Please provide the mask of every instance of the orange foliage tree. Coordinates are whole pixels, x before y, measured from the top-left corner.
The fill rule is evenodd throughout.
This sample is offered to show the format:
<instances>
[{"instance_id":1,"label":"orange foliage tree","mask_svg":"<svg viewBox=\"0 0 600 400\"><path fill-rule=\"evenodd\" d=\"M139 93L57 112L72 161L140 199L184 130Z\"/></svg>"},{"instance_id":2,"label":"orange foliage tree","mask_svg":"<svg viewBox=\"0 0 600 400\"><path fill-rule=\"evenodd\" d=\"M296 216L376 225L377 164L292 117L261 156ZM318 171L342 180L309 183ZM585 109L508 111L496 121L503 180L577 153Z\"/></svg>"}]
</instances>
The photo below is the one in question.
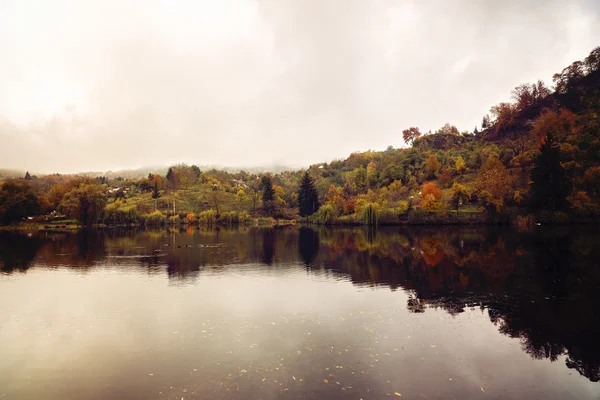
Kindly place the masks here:
<instances>
[{"instance_id":1,"label":"orange foliage tree","mask_svg":"<svg viewBox=\"0 0 600 400\"><path fill-rule=\"evenodd\" d=\"M403 138L404 142L408 144L412 144L413 141L421 136L421 133L417 127L412 127L402 131Z\"/></svg>"},{"instance_id":2,"label":"orange foliage tree","mask_svg":"<svg viewBox=\"0 0 600 400\"><path fill-rule=\"evenodd\" d=\"M421 192L421 207L425 210L430 211L439 207L443 196L442 192L437 186L434 182L428 182L423 185Z\"/></svg>"},{"instance_id":3,"label":"orange foliage tree","mask_svg":"<svg viewBox=\"0 0 600 400\"><path fill-rule=\"evenodd\" d=\"M496 156L490 156L484 165L480 168L476 182L479 198L483 204L489 209L495 209L498 213L502 210L505 204L506 200L510 198L513 192L514 180L509 171Z\"/></svg>"}]
</instances>

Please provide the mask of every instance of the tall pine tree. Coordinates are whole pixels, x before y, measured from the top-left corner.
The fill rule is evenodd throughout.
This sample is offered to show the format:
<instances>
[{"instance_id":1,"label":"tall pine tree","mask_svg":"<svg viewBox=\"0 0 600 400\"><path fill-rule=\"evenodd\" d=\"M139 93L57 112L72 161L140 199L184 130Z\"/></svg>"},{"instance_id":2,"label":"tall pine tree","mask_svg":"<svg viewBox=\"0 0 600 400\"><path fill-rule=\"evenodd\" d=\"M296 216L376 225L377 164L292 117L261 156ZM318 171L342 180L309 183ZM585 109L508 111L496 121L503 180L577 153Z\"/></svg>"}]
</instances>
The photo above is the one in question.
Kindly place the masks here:
<instances>
[{"instance_id":1,"label":"tall pine tree","mask_svg":"<svg viewBox=\"0 0 600 400\"><path fill-rule=\"evenodd\" d=\"M152 194L152 198L155 199L159 198L160 196L160 192L158 188L158 182L156 181L155 180Z\"/></svg>"},{"instance_id":2,"label":"tall pine tree","mask_svg":"<svg viewBox=\"0 0 600 400\"><path fill-rule=\"evenodd\" d=\"M540 147L540 153L537 157L534 163L534 167L531 173L532 206L536 209L543 209L551 211L561 210L567 207L568 203L566 199L571 190L571 185L566 174L564 169L560 163L560 152L557 144L551 134L547 134Z\"/></svg>"},{"instance_id":3,"label":"tall pine tree","mask_svg":"<svg viewBox=\"0 0 600 400\"><path fill-rule=\"evenodd\" d=\"M172 167L169 167L166 177L170 185L174 187L176 183L176 177Z\"/></svg>"},{"instance_id":4,"label":"tall pine tree","mask_svg":"<svg viewBox=\"0 0 600 400\"><path fill-rule=\"evenodd\" d=\"M270 176L266 175L261 178L260 188L261 186L262 192L262 199L263 203L267 203L272 201L274 197L274 190Z\"/></svg>"},{"instance_id":5,"label":"tall pine tree","mask_svg":"<svg viewBox=\"0 0 600 400\"><path fill-rule=\"evenodd\" d=\"M314 183L308 172L307 170L302 177L298 193L298 197L299 213L301 217L307 217L311 215L317 211L319 207L318 195L314 187Z\"/></svg>"}]
</instances>

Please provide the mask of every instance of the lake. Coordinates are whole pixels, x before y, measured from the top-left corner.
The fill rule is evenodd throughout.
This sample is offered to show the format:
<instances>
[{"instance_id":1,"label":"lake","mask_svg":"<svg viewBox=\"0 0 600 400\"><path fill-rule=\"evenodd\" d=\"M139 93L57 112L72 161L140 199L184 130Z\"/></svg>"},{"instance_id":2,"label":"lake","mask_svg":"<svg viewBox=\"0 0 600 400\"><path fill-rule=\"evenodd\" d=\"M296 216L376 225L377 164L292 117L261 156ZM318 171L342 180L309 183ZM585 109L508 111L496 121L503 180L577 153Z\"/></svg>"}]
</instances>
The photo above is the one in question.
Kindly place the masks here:
<instances>
[{"instance_id":1,"label":"lake","mask_svg":"<svg viewBox=\"0 0 600 400\"><path fill-rule=\"evenodd\" d=\"M73 233L35 233L28 235L0 232L0 399L385 399L599 399L600 395L600 235L595 228L538 226L532 232L470 227L325 229L293 226L283 228L193 229L172 231L98 230Z\"/></svg>"}]
</instances>

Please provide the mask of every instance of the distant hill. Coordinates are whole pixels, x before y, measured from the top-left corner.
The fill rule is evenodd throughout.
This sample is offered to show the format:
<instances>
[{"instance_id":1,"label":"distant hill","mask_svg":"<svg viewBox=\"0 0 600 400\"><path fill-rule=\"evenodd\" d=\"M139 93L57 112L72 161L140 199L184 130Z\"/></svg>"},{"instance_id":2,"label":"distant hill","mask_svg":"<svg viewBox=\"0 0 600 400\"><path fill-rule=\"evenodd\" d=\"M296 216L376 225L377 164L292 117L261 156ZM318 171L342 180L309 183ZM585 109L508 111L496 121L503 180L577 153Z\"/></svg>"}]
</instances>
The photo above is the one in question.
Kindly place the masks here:
<instances>
[{"instance_id":1,"label":"distant hill","mask_svg":"<svg viewBox=\"0 0 600 400\"><path fill-rule=\"evenodd\" d=\"M22 177L25 175L26 171L22 170L10 169L0 169L0 179L9 179Z\"/></svg>"},{"instance_id":2,"label":"distant hill","mask_svg":"<svg viewBox=\"0 0 600 400\"><path fill-rule=\"evenodd\" d=\"M147 177L149 173L165 176L169 167L167 164L162 166L148 166L135 169L131 169L112 171L106 171L102 172L98 171L93 171L81 172L76 175L92 177L103 176L109 178L115 178L120 177L126 179L137 179ZM249 167L233 167L217 165L197 165L203 171L215 170L233 173L244 171L251 173L264 173L266 172L279 173L287 171L292 171L302 169L299 167L293 167L277 164L271 164L273 165ZM26 172L20 172L20 177Z\"/></svg>"}]
</instances>

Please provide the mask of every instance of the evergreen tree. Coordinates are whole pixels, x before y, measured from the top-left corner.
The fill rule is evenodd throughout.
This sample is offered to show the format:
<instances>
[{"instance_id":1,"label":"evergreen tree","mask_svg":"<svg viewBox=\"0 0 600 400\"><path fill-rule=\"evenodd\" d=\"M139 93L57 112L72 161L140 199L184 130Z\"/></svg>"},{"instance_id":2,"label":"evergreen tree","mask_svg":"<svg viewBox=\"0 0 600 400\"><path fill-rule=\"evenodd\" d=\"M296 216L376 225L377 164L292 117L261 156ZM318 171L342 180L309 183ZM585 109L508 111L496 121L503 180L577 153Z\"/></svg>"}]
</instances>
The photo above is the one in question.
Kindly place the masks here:
<instances>
[{"instance_id":1,"label":"evergreen tree","mask_svg":"<svg viewBox=\"0 0 600 400\"><path fill-rule=\"evenodd\" d=\"M32 178L29 172L27 171L24 178L26 180L32 180Z\"/></svg>"},{"instance_id":2,"label":"evergreen tree","mask_svg":"<svg viewBox=\"0 0 600 400\"><path fill-rule=\"evenodd\" d=\"M307 170L302 177L298 193L298 197L299 213L301 217L307 217L311 215L317 211L319 207L318 195L314 187L313 181Z\"/></svg>"},{"instance_id":3,"label":"evergreen tree","mask_svg":"<svg viewBox=\"0 0 600 400\"><path fill-rule=\"evenodd\" d=\"M199 167L195 165L193 165L190 167L196 179L198 179L200 177L201 173L201 171Z\"/></svg>"},{"instance_id":4,"label":"evergreen tree","mask_svg":"<svg viewBox=\"0 0 600 400\"><path fill-rule=\"evenodd\" d=\"M564 169L560 163L560 151L552 135L547 134L540 147L540 153L537 157L534 163L534 167L531 173L532 206L536 209L544 209L552 211L563 209L569 205L566 199L571 190L571 186Z\"/></svg>"},{"instance_id":5,"label":"evergreen tree","mask_svg":"<svg viewBox=\"0 0 600 400\"><path fill-rule=\"evenodd\" d=\"M261 180L260 187L262 191L262 199L263 203L267 203L272 201L274 197L275 192L274 191L271 178L267 175L266 175L261 178Z\"/></svg>"},{"instance_id":6,"label":"evergreen tree","mask_svg":"<svg viewBox=\"0 0 600 400\"><path fill-rule=\"evenodd\" d=\"M154 186L152 194L152 198L156 199L160 197L160 193L158 188L158 184L155 180L154 185Z\"/></svg>"},{"instance_id":7,"label":"evergreen tree","mask_svg":"<svg viewBox=\"0 0 600 400\"><path fill-rule=\"evenodd\" d=\"M176 177L172 167L169 167L169 169L166 175L166 177L169 183L174 187L176 182Z\"/></svg>"},{"instance_id":8,"label":"evergreen tree","mask_svg":"<svg viewBox=\"0 0 600 400\"><path fill-rule=\"evenodd\" d=\"M482 120L482 130L484 130L490 127L491 126L490 119L488 115L485 115Z\"/></svg>"}]
</instances>

